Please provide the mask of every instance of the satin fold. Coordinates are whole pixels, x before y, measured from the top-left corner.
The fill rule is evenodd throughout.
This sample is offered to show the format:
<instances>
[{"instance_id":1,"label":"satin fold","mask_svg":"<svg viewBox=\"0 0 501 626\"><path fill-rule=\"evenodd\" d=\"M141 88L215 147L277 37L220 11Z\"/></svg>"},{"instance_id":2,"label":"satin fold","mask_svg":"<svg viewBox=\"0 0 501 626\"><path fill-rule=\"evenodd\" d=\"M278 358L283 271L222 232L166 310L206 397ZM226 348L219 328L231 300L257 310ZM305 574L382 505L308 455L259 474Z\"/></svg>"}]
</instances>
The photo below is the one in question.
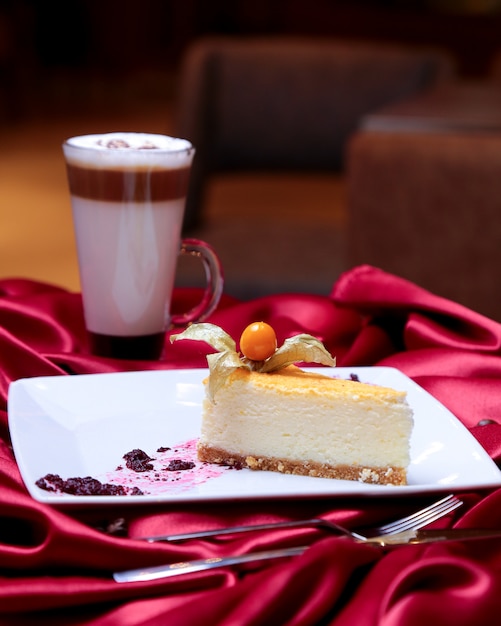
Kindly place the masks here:
<instances>
[{"instance_id":1,"label":"satin fold","mask_svg":"<svg viewBox=\"0 0 501 626\"><path fill-rule=\"evenodd\" d=\"M13 279L0 281L0 623L18 626L34 622L70 626L125 624L129 626L192 625L244 626L254 624L392 626L451 623L457 626L492 623L501 595L501 542L497 540L407 547L387 551L355 543L321 530L305 528L174 544L147 544L139 538L147 534L172 533L235 524L322 516L352 527L384 522L408 513L432 500L432 496L238 502L136 507L120 506L60 510L32 500L24 487L9 441L7 402L9 383L25 377L206 366L206 346L197 342L166 343L163 359L156 362L119 361L92 356L88 351L80 295L41 282ZM261 319L275 326L279 342L302 331L320 338L342 366L383 365L398 368L446 405L499 464L501 455L501 324L398 277L369 266L360 266L340 276L329 295L281 294L242 303L226 296L209 321L221 326L236 339L248 323ZM110 575L116 570L305 544L312 545L302 556L239 570L227 569L144 583L117 584ZM501 491L497 490L460 493L465 505L439 522L438 526L501 527ZM200 298L199 290L179 289L174 292L173 310L186 310Z\"/></svg>"}]
</instances>

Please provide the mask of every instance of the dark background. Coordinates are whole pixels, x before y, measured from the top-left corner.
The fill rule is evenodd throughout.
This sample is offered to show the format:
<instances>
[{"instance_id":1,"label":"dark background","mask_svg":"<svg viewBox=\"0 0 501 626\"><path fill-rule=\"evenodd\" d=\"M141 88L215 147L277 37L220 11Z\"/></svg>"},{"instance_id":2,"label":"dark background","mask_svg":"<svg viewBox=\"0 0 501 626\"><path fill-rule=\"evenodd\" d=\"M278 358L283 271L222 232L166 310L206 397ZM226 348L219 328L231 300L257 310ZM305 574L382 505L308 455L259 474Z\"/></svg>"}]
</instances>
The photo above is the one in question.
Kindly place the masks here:
<instances>
[{"instance_id":1,"label":"dark background","mask_svg":"<svg viewBox=\"0 0 501 626\"><path fill-rule=\"evenodd\" d=\"M177 111L176 100L179 62L189 42L208 34L294 34L438 46L451 52L462 77L487 77L493 57L501 48L500 0L234 0L0 0L0 275L34 278L79 291L79 284L61 143L67 136L118 129L172 134ZM337 227L342 234L347 214L344 188L337 179L291 186L291 177L272 182L270 197L278 199L277 221L284 206L300 215L307 205L318 220L330 220L334 210ZM215 181L206 210L218 210L217 215L233 215L236 202L243 214L255 219L257 206L267 221L276 205L263 202L269 188L262 181L253 186L244 181ZM322 256L322 271L327 267Z\"/></svg>"},{"instance_id":2,"label":"dark background","mask_svg":"<svg viewBox=\"0 0 501 626\"><path fill-rule=\"evenodd\" d=\"M23 74L66 68L90 71L113 75L145 68L176 68L185 46L194 38L209 34L288 34L351 38L433 45L448 48L456 59L460 73L469 76L483 75L488 69L492 56L501 46L501 2L494 0L294 0L12 0L3 0L0 4L0 62L4 73Z\"/></svg>"}]
</instances>

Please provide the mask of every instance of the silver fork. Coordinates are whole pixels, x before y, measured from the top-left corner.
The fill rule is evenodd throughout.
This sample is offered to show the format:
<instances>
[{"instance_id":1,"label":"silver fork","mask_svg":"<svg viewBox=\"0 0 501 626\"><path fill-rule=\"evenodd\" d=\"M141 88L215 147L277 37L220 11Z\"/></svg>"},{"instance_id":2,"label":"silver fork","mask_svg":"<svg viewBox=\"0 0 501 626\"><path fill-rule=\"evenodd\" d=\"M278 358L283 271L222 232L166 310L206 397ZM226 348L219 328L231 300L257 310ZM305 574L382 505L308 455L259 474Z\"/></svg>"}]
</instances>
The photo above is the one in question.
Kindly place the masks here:
<instances>
[{"instance_id":1,"label":"silver fork","mask_svg":"<svg viewBox=\"0 0 501 626\"><path fill-rule=\"evenodd\" d=\"M316 518L251 525L239 526L170 535L162 535L139 538L151 543L158 542L177 542L195 539L199 539L250 532L279 529L289 529L301 527L320 527L326 530L349 536L359 541L364 541L371 538L407 531L416 531L446 515L461 506L463 502L453 495L449 495L436 502L410 515L381 526L364 529L363 533L347 529L331 521L321 518Z\"/></svg>"},{"instance_id":2,"label":"silver fork","mask_svg":"<svg viewBox=\"0 0 501 626\"><path fill-rule=\"evenodd\" d=\"M145 538L149 541L177 541L187 539L204 537L266 529L283 528L290 528L307 525L321 526L352 538L357 542L370 543L384 547L391 545L391 541L384 540L383 537L393 537L395 533L401 533L405 531L417 531L424 526L451 512L463 504L454 495L450 495L408 516L377 528L373 528L364 535L344 528L334 523L318 518L293 522L280 522L276 523L237 527L177 535ZM214 557L188 562L182 562L117 572L113 574L114 580L119 583L130 582L148 581L224 567L288 558L302 554L309 546L300 546L254 553L221 557ZM404 537L401 545L408 544L408 537Z\"/></svg>"}]
</instances>

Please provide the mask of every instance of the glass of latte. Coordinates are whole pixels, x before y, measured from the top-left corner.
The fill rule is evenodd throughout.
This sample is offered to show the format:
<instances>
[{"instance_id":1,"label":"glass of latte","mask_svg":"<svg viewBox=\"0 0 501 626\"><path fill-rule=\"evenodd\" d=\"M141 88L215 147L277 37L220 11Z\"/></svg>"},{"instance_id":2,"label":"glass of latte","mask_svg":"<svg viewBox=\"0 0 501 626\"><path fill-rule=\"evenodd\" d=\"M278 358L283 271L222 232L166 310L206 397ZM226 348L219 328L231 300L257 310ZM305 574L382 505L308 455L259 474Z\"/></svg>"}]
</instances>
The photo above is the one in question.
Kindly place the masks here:
<instances>
[{"instance_id":1,"label":"glass of latte","mask_svg":"<svg viewBox=\"0 0 501 626\"><path fill-rule=\"evenodd\" d=\"M157 359L162 355L166 330L172 325L183 325L206 318L217 306L223 287L222 269L216 253L207 243L193 239L180 239L190 170L195 150L189 141L162 135L123 132L69 138L63 145L72 206L85 320L92 352L96 355L127 359ZM191 254L200 258L205 267L207 285L200 303L191 311L179 316L170 315L170 302L174 285L178 254Z\"/></svg>"}]
</instances>

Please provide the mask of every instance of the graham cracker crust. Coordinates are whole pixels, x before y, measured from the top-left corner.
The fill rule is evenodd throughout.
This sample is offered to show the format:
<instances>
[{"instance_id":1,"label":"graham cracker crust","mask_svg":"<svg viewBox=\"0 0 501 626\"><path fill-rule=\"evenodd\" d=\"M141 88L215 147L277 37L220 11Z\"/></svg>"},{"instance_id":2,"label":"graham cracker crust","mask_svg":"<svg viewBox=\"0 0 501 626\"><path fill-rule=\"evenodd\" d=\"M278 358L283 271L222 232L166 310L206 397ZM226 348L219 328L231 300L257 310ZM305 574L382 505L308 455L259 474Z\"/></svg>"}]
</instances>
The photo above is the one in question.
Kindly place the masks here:
<instances>
[{"instance_id":1,"label":"graham cracker crust","mask_svg":"<svg viewBox=\"0 0 501 626\"><path fill-rule=\"evenodd\" d=\"M197 452L199 461L230 466L246 467L253 470L272 471L288 474L335 479L349 480L372 484L401 486L407 484L406 469L399 467L388 466L384 467L333 465L324 464L311 461L295 461L280 459L272 457L260 457L241 455L229 452L222 449L212 447L206 444L199 443Z\"/></svg>"}]
</instances>

